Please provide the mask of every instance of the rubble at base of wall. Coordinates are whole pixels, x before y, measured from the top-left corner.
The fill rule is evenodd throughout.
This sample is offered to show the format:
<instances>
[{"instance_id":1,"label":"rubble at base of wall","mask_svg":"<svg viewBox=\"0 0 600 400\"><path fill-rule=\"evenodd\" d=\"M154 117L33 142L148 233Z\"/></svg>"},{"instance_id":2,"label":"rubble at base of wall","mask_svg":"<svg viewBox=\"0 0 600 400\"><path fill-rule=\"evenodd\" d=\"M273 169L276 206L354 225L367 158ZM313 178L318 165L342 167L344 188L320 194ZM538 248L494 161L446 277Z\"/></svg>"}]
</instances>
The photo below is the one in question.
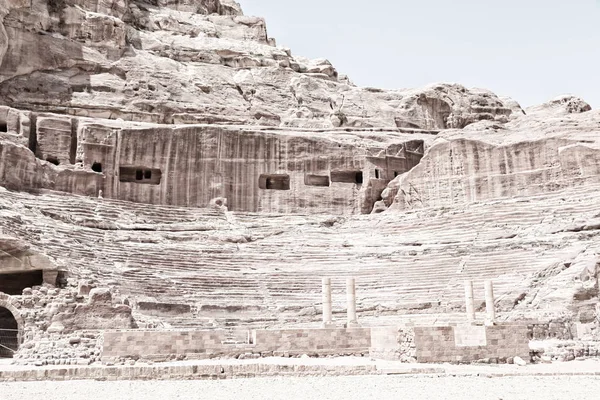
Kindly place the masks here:
<instances>
[{"instance_id":1,"label":"rubble at base of wall","mask_svg":"<svg viewBox=\"0 0 600 400\"><path fill-rule=\"evenodd\" d=\"M530 346L532 350L534 362L546 362L559 361L557 362L572 361L577 359L594 358L600 357L600 342L594 341L562 340L544 340L542 341L531 341Z\"/></svg>"},{"instance_id":2,"label":"rubble at base of wall","mask_svg":"<svg viewBox=\"0 0 600 400\"><path fill-rule=\"evenodd\" d=\"M385 327L375 327L371 329L371 347L368 354L373 358L378 359L404 362L411 363L416 362L415 332L413 327L401 326L389 326Z\"/></svg>"},{"instance_id":3,"label":"rubble at base of wall","mask_svg":"<svg viewBox=\"0 0 600 400\"><path fill-rule=\"evenodd\" d=\"M77 280L69 278L62 289L46 284L24 289L21 295L10 296L11 301L22 319L22 342L13 359L13 364L41 366L52 365L89 365L101 359L103 330L132 326L131 308L112 298L112 293L107 289L88 287Z\"/></svg>"},{"instance_id":4,"label":"rubble at base of wall","mask_svg":"<svg viewBox=\"0 0 600 400\"><path fill-rule=\"evenodd\" d=\"M529 340L536 340L555 339L568 340L573 339L577 331L573 323L568 321L553 321L549 322L527 322Z\"/></svg>"},{"instance_id":5,"label":"rubble at base of wall","mask_svg":"<svg viewBox=\"0 0 600 400\"><path fill-rule=\"evenodd\" d=\"M383 349L371 348L369 354L369 356L374 359L382 360L395 361L399 361L405 363L416 363L416 357L413 355L407 354L397 350Z\"/></svg>"}]
</instances>

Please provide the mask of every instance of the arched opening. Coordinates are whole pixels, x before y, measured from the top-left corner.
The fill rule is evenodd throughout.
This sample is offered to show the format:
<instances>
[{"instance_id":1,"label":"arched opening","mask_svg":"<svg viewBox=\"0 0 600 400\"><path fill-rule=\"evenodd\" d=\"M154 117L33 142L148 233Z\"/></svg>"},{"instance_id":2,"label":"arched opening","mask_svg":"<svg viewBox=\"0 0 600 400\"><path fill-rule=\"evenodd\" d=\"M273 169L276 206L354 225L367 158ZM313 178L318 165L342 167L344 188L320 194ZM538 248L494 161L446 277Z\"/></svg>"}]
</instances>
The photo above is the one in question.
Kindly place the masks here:
<instances>
[{"instance_id":1,"label":"arched opening","mask_svg":"<svg viewBox=\"0 0 600 400\"><path fill-rule=\"evenodd\" d=\"M6 308L0 306L0 358L12 358L18 349L19 345L19 327L18 322L13 314Z\"/></svg>"}]
</instances>

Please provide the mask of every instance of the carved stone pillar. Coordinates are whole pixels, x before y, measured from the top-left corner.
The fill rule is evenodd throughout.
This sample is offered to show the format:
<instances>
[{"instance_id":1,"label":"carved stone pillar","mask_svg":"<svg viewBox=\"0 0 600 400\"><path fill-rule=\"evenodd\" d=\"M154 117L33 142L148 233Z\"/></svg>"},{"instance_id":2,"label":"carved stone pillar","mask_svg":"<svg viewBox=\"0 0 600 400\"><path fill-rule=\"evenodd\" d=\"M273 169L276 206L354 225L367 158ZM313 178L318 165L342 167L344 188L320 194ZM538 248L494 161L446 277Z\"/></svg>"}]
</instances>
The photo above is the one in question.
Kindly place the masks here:
<instances>
[{"instance_id":1,"label":"carved stone pillar","mask_svg":"<svg viewBox=\"0 0 600 400\"><path fill-rule=\"evenodd\" d=\"M356 304L355 278L351 277L347 279L346 285L347 289L347 326L349 327L353 325L357 325Z\"/></svg>"},{"instance_id":2,"label":"carved stone pillar","mask_svg":"<svg viewBox=\"0 0 600 400\"><path fill-rule=\"evenodd\" d=\"M473 282L470 280L465 280L464 284L465 286L465 292L466 310L467 318L469 322L474 322L475 320L474 298L473 289Z\"/></svg>"},{"instance_id":3,"label":"carved stone pillar","mask_svg":"<svg viewBox=\"0 0 600 400\"><path fill-rule=\"evenodd\" d=\"M322 292L323 314L323 323L324 327L329 327L332 323L332 308L331 285L331 278L322 278Z\"/></svg>"},{"instance_id":4,"label":"carved stone pillar","mask_svg":"<svg viewBox=\"0 0 600 400\"><path fill-rule=\"evenodd\" d=\"M485 293L486 307L487 315L486 322L492 325L495 321L495 305L493 287L493 283L490 279L485 282Z\"/></svg>"}]
</instances>

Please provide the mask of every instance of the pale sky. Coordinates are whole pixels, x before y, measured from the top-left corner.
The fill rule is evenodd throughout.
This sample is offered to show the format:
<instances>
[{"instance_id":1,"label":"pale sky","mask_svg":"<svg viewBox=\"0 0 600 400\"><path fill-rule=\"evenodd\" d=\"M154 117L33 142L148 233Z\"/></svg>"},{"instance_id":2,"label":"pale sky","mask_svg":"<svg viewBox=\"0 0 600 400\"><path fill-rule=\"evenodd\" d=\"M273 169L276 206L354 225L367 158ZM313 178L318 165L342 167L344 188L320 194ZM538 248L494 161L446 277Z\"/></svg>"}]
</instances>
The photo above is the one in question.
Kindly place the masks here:
<instances>
[{"instance_id":1,"label":"pale sky","mask_svg":"<svg viewBox=\"0 0 600 400\"><path fill-rule=\"evenodd\" d=\"M595 109L600 108L600 0L313 0L238 0L246 14L266 18L269 36L276 38L279 45L291 48L293 53L311 58L327 58L357 85L393 89L418 87L435 82L456 82L466 86L487 88L502 96L510 96L526 107L544 102L562 94L572 94L582 97Z\"/></svg>"}]
</instances>

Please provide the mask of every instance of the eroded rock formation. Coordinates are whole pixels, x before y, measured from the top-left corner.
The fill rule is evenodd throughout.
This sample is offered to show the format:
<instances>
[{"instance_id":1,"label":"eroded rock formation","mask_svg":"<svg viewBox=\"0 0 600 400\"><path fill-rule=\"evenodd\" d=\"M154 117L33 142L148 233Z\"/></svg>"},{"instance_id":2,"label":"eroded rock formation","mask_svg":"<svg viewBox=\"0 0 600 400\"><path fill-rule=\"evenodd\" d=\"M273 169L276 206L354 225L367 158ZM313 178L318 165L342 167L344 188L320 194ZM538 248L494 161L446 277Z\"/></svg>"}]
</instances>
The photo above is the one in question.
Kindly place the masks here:
<instances>
[{"instance_id":1,"label":"eroded rock formation","mask_svg":"<svg viewBox=\"0 0 600 400\"><path fill-rule=\"evenodd\" d=\"M528 196L597 182L600 177L600 143L597 138L600 127L600 112L594 111L573 113L569 102L559 102L558 115L554 115L555 107L553 101L548 112L537 111L530 115L523 115L506 124L483 122L473 124L462 130L449 130L441 133L433 143L418 166L392 183L384 195L387 203L397 209L433 206L450 206L495 198L507 198L517 196ZM587 109L577 106L578 112Z\"/></svg>"},{"instance_id":2,"label":"eroded rock formation","mask_svg":"<svg viewBox=\"0 0 600 400\"><path fill-rule=\"evenodd\" d=\"M326 60L310 60L292 55L291 50L275 47L274 40L268 38L264 20L243 15L238 5L228 1L177 2L159 1L153 5L137 1L91 2L55 0L36 0L29 2L3 0L0 6L3 29L0 33L0 96L2 103L15 108L57 112L80 116L166 123L211 123L328 128L339 126L436 129L459 128L481 119L506 121L513 111L491 92L480 90L469 90L459 85L433 85L424 89L388 91L355 87Z\"/></svg>"}]
</instances>

